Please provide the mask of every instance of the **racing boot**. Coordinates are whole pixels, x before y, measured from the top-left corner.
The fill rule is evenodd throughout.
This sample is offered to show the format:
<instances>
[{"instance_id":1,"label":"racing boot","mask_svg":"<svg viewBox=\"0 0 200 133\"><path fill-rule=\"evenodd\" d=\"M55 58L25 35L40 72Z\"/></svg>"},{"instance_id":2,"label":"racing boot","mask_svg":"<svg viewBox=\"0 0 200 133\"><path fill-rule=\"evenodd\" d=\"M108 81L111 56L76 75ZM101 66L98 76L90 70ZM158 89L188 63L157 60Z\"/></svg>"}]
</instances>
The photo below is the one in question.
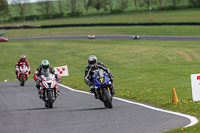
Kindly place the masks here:
<instances>
[{"instance_id":1,"label":"racing boot","mask_svg":"<svg viewBox=\"0 0 200 133\"><path fill-rule=\"evenodd\" d=\"M41 99L42 95L40 89L40 85L36 85L36 87L38 91L39 98Z\"/></svg>"},{"instance_id":2,"label":"racing boot","mask_svg":"<svg viewBox=\"0 0 200 133\"><path fill-rule=\"evenodd\" d=\"M94 93L95 99L98 99L98 97L95 91Z\"/></svg>"},{"instance_id":3,"label":"racing boot","mask_svg":"<svg viewBox=\"0 0 200 133\"><path fill-rule=\"evenodd\" d=\"M59 96L60 94L59 90L57 90L56 96Z\"/></svg>"},{"instance_id":4,"label":"racing boot","mask_svg":"<svg viewBox=\"0 0 200 133\"><path fill-rule=\"evenodd\" d=\"M56 86L56 97L60 95L60 93L58 89L58 86Z\"/></svg>"},{"instance_id":5,"label":"racing boot","mask_svg":"<svg viewBox=\"0 0 200 133\"><path fill-rule=\"evenodd\" d=\"M19 79L18 76L18 71L16 71L15 74L16 74L16 78Z\"/></svg>"},{"instance_id":6,"label":"racing boot","mask_svg":"<svg viewBox=\"0 0 200 133\"><path fill-rule=\"evenodd\" d=\"M40 85L36 85L36 87L38 90L39 92L40 88Z\"/></svg>"},{"instance_id":7,"label":"racing boot","mask_svg":"<svg viewBox=\"0 0 200 133\"><path fill-rule=\"evenodd\" d=\"M111 95L113 96L116 92L115 93L114 89L111 90Z\"/></svg>"},{"instance_id":8,"label":"racing boot","mask_svg":"<svg viewBox=\"0 0 200 133\"><path fill-rule=\"evenodd\" d=\"M39 97L42 101L44 98L44 92L42 87L40 87L40 88L38 91Z\"/></svg>"},{"instance_id":9,"label":"racing boot","mask_svg":"<svg viewBox=\"0 0 200 133\"><path fill-rule=\"evenodd\" d=\"M114 91L114 87L112 86L110 88L111 90L111 92L112 98L116 92Z\"/></svg>"},{"instance_id":10,"label":"racing boot","mask_svg":"<svg viewBox=\"0 0 200 133\"><path fill-rule=\"evenodd\" d=\"M112 98L115 93L113 83L113 81L111 81L109 85L110 87L110 92L112 96Z\"/></svg>"},{"instance_id":11,"label":"racing boot","mask_svg":"<svg viewBox=\"0 0 200 133\"><path fill-rule=\"evenodd\" d=\"M41 91L38 91L39 98L42 99L42 95Z\"/></svg>"},{"instance_id":12,"label":"racing boot","mask_svg":"<svg viewBox=\"0 0 200 133\"><path fill-rule=\"evenodd\" d=\"M96 100L97 98L98 100L98 97L95 91L95 88L92 87L94 86L90 87L90 92L94 94Z\"/></svg>"}]
</instances>

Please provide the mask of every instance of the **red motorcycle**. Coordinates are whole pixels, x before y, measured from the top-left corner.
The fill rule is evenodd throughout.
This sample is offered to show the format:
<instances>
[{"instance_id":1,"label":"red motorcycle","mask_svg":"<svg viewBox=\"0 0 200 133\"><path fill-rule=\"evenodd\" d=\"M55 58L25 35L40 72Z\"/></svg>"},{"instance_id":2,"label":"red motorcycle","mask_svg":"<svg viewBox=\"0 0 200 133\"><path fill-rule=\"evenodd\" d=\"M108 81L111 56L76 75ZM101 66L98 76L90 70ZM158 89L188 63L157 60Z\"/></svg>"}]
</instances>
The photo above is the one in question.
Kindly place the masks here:
<instances>
[{"instance_id":1,"label":"red motorcycle","mask_svg":"<svg viewBox=\"0 0 200 133\"><path fill-rule=\"evenodd\" d=\"M29 72L30 71L26 65L23 65L19 67L18 74L18 78L21 86L24 86L26 80L27 81L28 80Z\"/></svg>"}]
</instances>

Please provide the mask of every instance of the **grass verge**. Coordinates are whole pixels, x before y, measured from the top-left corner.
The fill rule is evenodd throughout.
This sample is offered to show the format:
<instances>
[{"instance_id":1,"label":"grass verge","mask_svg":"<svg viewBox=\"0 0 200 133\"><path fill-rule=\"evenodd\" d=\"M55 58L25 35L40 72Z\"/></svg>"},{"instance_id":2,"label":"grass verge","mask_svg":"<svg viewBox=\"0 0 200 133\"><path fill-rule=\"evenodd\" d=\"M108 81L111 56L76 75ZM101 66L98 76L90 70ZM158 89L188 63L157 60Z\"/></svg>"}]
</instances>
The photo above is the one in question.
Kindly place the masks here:
<instances>
[{"instance_id":1,"label":"grass verge","mask_svg":"<svg viewBox=\"0 0 200 133\"><path fill-rule=\"evenodd\" d=\"M200 36L200 26L120 26L112 27L114 26L110 26L106 27L81 27L65 28L61 28L41 29L34 29L12 30L7 30L6 33L6 37L10 38L25 37L45 36L57 36L76 35L87 35L91 34L100 35L145 35L152 35L177 36Z\"/></svg>"},{"instance_id":2,"label":"grass verge","mask_svg":"<svg viewBox=\"0 0 200 133\"><path fill-rule=\"evenodd\" d=\"M152 11L150 16L149 11L142 11L126 13L112 14L105 14L93 16L87 16L73 17L65 18L51 19L41 20L33 21L35 20L30 21L30 20L19 21L1 22L1 27L4 26L11 26L30 25L50 25L69 24L79 24L98 23L150 23L150 19L148 18L152 17L153 19L152 23L153 22L200 22L200 18L199 13L200 15L200 9L187 9L183 10L179 10L163 11Z\"/></svg>"},{"instance_id":3,"label":"grass verge","mask_svg":"<svg viewBox=\"0 0 200 133\"><path fill-rule=\"evenodd\" d=\"M70 77L62 77L62 83L74 88L86 91L89 91L89 87L85 84L83 79L84 75L84 70L87 65L87 59L90 54L94 54L98 57L99 61L104 63L108 67L110 68L115 77L114 82L117 97L121 97L139 102L151 104L166 109L176 111L193 115L199 118L200 116L200 102L193 102L192 99L190 78L190 74L199 73L200 57L200 41L194 41L190 43L182 41L181 42L169 41L144 41L122 40L54 40L38 40L37 43L34 41L11 41L7 43L0 43L0 56L2 57L0 61L0 72L1 74L0 81L6 79L9 81L16 81L15 74L15 70L14 66L21 54L26 54L27 58L32 66L32 73L30 76L29 80L32 80L32 77L35 70L40 64L43 59L48 59L52 67L63 65L68 65ZM199 123L192 127L182 129L182 128L168 132L172 133L183 132L192 133L200 131L200 125ZM176 104L171 104L172 96L172 88L175 88L180 102Z\"/></svg>"}]
</instances>

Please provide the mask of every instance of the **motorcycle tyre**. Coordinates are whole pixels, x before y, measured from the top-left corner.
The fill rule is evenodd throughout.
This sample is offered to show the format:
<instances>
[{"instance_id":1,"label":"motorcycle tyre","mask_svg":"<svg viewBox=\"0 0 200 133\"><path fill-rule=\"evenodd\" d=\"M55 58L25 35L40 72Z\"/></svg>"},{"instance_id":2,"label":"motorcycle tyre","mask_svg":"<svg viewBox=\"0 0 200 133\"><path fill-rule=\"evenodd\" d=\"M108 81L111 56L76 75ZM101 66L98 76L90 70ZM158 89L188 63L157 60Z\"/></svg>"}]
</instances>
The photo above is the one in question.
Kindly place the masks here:
<instances>
[{"instance_id":1,"label":"motorcycle tyre","mask_svg":"<svg viewBox=\"0 0 200 133\"><path fill-rule=\"evenodd\" d=\"M108 108L112 108L113 107L111 97L109 95L108 90L104 89L103 88L103 93L106 98L106 100L104 102L105 107Z\"/></svg>"},{"instance_id":2,"label":"motorcycle tyre","mask_svg":"<svg viewBox=\"0 0 200 133\"><path fill-rule=\"evenodd\" d=\"M24 76L22 77L22 81L20 81L20 85L23 86L24 86L25 83Z\"/></svg>"},{"instance_id":3,"label":"motorcycle tyre","mask_svg":"<svg viewBox=\"0 0 200 133\"><path fill-rule=\"evenodd\" d=\"M48 108L48 104L45 103L45 107Z\"/></svg>"},{"instance_id":4,"label":"motorcycle tyre","mask_svg":"<svg viewBox=\"0 0 200 133\"><path fill-rule=\"evenodd\" d=\"M109 107L107 105L104 101L104 105L107 109Z\"/></svg>"},{"instance_id":5,"label":"motorcycle tyre","mask_svg":"<svg viewBox=\"0 0 200 133\"><path fill-rule=\"evenodd\" d=\"M47 104L48 102L48 108L53 108L53 92L52 91L48 91L47 93L48 99Z\"/></svg>"}]
</instances>

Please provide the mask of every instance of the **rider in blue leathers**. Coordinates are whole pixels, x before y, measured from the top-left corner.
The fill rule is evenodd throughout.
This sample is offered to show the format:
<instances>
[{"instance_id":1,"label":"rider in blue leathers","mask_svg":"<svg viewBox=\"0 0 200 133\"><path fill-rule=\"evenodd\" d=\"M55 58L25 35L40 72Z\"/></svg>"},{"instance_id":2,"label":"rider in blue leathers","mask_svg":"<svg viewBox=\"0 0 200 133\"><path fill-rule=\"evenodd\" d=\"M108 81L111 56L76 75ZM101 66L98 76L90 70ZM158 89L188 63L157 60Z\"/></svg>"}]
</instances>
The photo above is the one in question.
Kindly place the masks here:
<instances>
[{"instance_id":1,"label":"rider in blue leathers","mask_svg":"<svg viewBox=\"0 0 200 133\"><path fill-rule=\"evenodd\" d=\"M103 63L99 63L96 56L94 55L90 55L88 58L88 65L85 69L85 75L84 80L86 84L90 87L90 92L94 93L96 99L97 97L95 92L95 88L94 83L92 76L93 75L95 70L100 69L102 69L107 72L108 76L110 79L112 84L111 89L111 95L113 96L115 93L113 85L113 81L114 77L111 72Z\"/></svg>"}]
</instances>

